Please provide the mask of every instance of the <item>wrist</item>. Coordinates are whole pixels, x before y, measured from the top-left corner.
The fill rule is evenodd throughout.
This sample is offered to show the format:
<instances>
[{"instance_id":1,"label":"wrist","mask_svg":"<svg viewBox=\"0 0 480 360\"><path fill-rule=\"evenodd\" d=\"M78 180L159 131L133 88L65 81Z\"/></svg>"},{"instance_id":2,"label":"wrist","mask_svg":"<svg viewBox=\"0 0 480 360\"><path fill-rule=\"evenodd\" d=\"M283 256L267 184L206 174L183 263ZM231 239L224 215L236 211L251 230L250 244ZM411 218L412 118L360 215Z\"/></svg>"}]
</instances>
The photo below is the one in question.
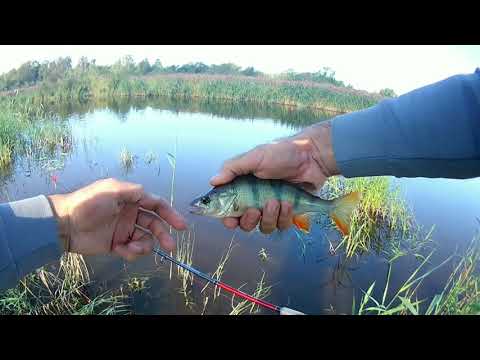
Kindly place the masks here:
<instances>
[{"instance_id":1,"label":"wrist","mask_svg":"<svg viewBox=\"0 0 480 360\"><path fill-rule=\"evenodd\" d=\"M60 244L65 252L69 252L71 249L71 235L70 216L70 212L68 204L68 195L62 194L58 194L54 195L46 196L49 201L53 212L57 220L58 226L58 232L59 240Z\"/></svg>"},{"instance_id":2,"label":"wrist","mask_svg":"<svg viewBox=\"0 0 480 360\"><path fill-rule=\"evenodd\" d=\"M331 127L331 121L325 121L306 128L300 133L297 136L304 139L307 139L310 145L311 150L311 154L327 178L336 175L340 175L340 172L337 167L333 147Z\"/></svg>"}]
</instances>

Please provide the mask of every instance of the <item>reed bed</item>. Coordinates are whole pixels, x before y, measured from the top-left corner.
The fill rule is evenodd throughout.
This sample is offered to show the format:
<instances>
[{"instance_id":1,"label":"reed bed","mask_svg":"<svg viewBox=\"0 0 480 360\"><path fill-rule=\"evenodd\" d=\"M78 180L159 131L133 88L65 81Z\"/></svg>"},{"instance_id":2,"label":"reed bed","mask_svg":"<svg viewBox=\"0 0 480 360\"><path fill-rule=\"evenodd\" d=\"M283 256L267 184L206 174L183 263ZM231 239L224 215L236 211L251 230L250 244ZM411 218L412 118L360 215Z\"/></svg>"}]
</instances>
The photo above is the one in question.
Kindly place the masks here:
<instances>
[{"instance_id":1,"label":"reed bed","mask_svg":"<svg viewBox=\"0 0 480 360\"><path fill-rule=\"evenodd\" d=\"M80 315L103 314L128 314L128 307L124 303L125 295L121 293L106 292L92 295L92 291L87 267L82 256L75 254L64 254L58 265L58 270L42 268L24 278L16 288L10 289L0 296L0 314L26 315Z\"/></svg>"},{"instance_id":2,"label":"reed bed","mask_svg":"<svg viewBox=\"0 0 480 360\"><path fill-rule=\"evenodd\" d=\"M332 177L326 183L322 191L327 194L327 198L335 198L356 191L360 192L362 197L359 205L353 213L350 228L350 233L342 239L341 243L335 248L334 253L338 248L343 247L348 257L367 252L373 250L386 255L390 255L389 246L398 246L401 241L412 237L415 233L414 221L410 212L400 195L399 187L392 187L388 177L378 177L347 179L340 177Z\"/></svg>"}]
</instances>

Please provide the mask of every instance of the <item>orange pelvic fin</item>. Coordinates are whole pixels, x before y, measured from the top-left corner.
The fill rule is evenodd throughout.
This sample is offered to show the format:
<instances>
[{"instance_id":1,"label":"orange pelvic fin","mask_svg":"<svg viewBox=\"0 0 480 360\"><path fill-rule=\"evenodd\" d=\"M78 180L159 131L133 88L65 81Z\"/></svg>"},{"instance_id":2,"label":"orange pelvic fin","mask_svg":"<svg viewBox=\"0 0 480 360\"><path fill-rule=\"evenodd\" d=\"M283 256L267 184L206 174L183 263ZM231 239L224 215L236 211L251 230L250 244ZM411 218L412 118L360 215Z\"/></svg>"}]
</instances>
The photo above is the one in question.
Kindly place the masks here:
<instances>
[{"instance_id":1,"label":"orange pelvic fin","mask_svg":"<svg viewBox=\"0 0 480 360\"><path fill-rule=\"evenodd\" d=\"M308 214L298 214L293 217L293 222L296 227L300 230L306 233L310 233L310 218Z\"/></svg>"}]
</instances>

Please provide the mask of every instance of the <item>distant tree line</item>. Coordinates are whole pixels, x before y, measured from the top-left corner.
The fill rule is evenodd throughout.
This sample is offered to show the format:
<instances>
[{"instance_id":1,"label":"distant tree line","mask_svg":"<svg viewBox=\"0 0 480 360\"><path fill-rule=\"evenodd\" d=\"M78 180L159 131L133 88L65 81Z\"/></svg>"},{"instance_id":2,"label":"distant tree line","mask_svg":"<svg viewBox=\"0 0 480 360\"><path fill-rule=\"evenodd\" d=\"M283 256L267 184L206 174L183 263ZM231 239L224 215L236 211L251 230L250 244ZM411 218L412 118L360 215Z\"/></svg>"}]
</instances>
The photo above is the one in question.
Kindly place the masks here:
<instances>
[{"instance_id":1,"label":"distant tree line","mask_svg":"<svg viewBox=\"0 0 480 360\"><path fill-rule=\"evenodd\" d=\"M292 70L288 70L280 75L280 77L289 80L303 81L322 82L330 83L336 86L345 87L347 86L343 82L336 79L335 76L335 71L328 67L324 67L324 68L316 72L310 73L312 72L297 73Z\"/></svg>"},{"instance_id":2,"label":"distant tree line","mask_svg":"<svg viewBox=\"0 0 480 360\"><path fill-rule=\"evenodd\" d=\"M40 63L37 61L30 61L23 64L18 68L0 75L0 90L9 90L21 87L31 86L41 82L55 83L59 80L69 79L73 76L89 73L107 74L124 76L133 75L143 75L165 73L215 74L230 75L259 76L264 74L252 67L248 67L244 69L234 64L230 63L215 65L207 65L201 62L184 64L180 66L175 65L164 67L158 58L152 65L147 58L141 61L136 64L132 56L128 55L122 58L112 65L108 66L103 66L97 65L95 60L89 60L85 57L81 57L76 67L72 67L72 61L70 57L60 58L53 61L47 61Z\"/></svg>"},{"instance_id":3,"label":"distant tree line","mask_svg":"<svg viewBox=\"0 0 480 360\"><path fill-rule=\"evenodd\" d=\"M96 60L90 60L85 57L81 57L76 67L72 67L72 61L70 57L59 58L53 61L45 61L41 63L37 61L30 61L23 64L18 68L0 75L0 91L10 90L18 88L31 86L41 83L54 84L60 80L74 81L86 75L108 75L118 78L130 76L142 76L152 74L171 73L200 74L214 74L258 77L266 75L252 67L242 68L232 63L216 64L209 65L199 62L180 65L163 66L159 58L152 64L145 58L136 64L132 55L126 55L112 65L101 66L96 64ZM307 81L332 84L336 86L352 88L350 85L346 86L343 82L336 79L334 70L326 67L316 72L307 72L299 73L289 70L278 75L274 78L295 81ZM383 96L390 97L396 96L392 89L384 89L379 93Z\"/></svg>"}]
</instances>

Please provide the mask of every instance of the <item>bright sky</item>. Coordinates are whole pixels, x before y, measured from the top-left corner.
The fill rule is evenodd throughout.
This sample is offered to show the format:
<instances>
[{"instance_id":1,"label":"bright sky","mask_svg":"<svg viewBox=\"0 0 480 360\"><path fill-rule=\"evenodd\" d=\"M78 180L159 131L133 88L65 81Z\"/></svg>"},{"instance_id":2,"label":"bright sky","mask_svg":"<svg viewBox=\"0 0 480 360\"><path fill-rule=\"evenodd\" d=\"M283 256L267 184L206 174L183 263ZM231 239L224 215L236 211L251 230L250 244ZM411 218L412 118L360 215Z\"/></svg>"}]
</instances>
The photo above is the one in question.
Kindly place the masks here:
<instances>
[{"instance_id":1,"label":"bright sky","mask_svg":"<svg viewBox=\"0 0 480 360\"><path fill-rule=\"evenodd\" d=\"M317 71L323 67L331 67L336 73L336 78L359 89L375 91L388 87L393 89L399 95L414 89L460 73L472 73L476 67L480 67L480 46L397 46L378 45L374 46L343 46L308 45L304 46L260 45L251 46L241 45L115 45L0 45L0 74L31 60L52 60L61 56L71 56L74 66L82 55L91 59L95 58L99 65L111 64L124 55L132 55L137 62L147 57L152 64L158 57L164 66L173 65L180 65L191 62L202 62L209 64L232 62L242 67L253 66L259 70L268 73L279 73L290 68L298 72Z\"/></svg>"}]
</instances>

